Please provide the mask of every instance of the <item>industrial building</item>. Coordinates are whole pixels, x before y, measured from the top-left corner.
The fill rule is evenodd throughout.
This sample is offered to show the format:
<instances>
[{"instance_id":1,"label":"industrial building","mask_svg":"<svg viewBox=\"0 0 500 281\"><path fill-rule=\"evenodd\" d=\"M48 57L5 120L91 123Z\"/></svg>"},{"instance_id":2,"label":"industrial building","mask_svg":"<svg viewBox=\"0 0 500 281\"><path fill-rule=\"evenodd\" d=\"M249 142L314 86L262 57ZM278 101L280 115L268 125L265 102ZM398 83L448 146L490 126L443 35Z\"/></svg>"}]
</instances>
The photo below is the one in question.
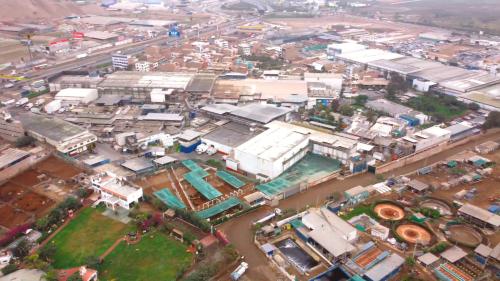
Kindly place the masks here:
<instances>
[{"instance_id":1,"label":"industrial building","mask_svg":"<svg viewBox=\"0 0 500 281\"><path fill-rule=\"evenodd\" d=\"M201 141L206 144L212 146L216 148L218 152L228 155L232 153L236 147L253 138L265 130L265 129L259 127L251 126L234 122L228 122L219 127L207 134L201 137Z\"/></svg>"},{"instance_id":2,"label":"industrial building","mask_svg":"<svg viewBox=\"0 0 500 281\"><path fill-rule=\"evenodd\" d=\"M98 98L98 93L97 89L74 88L66 88L61 90L55 95L54 100L61 100L63 105L69 105L88 104Z\"/></svg>"},{"instance_id":3,"label":"industrial building","mask_svg":"<svg viewBox=\"0 0 500 281\"><path fill-rule=\"evenodd\" d=\"M480 133L480 129L475 126L473 126L470 122L464 121L451 126L444 128L449 131L450 131L450 140L453 141L457 141L475 134L479 134Z\"/></svg>"},{"instance_id":4,"label":"industrial building","mask_svg":"<svg viewBox=\"0 0 500 281\"><path fill-rule=\"evenodd\" d=\"M355 250L355 248L351 243L357 239L357 230L348 223L324 207L319 209L312 209L305 214L302 218L302 222L309 231L306 235L308 236L307 243L309 247L317 254L330 264L335 264L348 257L351 252Z\"/></svg>"},{"instance_id":5,"label":"industrial building","mask_svg":"<svg viewBox=\"0 0 500 281\"><path fill-rule=\"evenodd\" d=\"M23 125L27 133L36 139L54 146L57 151L62 154L71 156L86 151L94 146L98 138L93 134L83 128L55 117L48 117L28 113L19 115L19 119Z\"/></svg>"},{"instance_id":6,"label":"industrial building","mask_svg":"<svg viewBox=\"0 0 500 281\"><path fill-rule=\"evenodd\" d=\"M279 121L273 121L265 126L267 130L244 143L234 149L234 154L226 159L226 166L234 170L240 170L264 180L269 180L277 177L304 157L309 152L339 160L343 163L347 164L351 156L356 153L357 139L352 139L340 134L329 134L287 123Z\"/></svg>"},{"instance_id":7,"label":"industrial building","mask_svg":"<svg viewBox=\"0 0 500 281\"><path fill-rule=\"evenodd\" d=\"M240 107L227 104L211 104L200 109L210 116L219 119L227 119L238 123L250 125L264 125L276 120L288 121L291 110L292 109L266 104L251 103Z\"/></svg>"},{"instance_id":8,"label":"industrial building","mask_svg":"<svg viewBox=\"0 0 500 281\"><path fill-rule=\"evenodd\" d=\"M80 75L62 75L49 80L49 88L51 92L56 92L66 88L89 88L96 89L98 84L104 79L100 77L92 77L85 75L86 76Z\"/></svg>"},{"instance_id":9,"label":"industrial building","mask_svg":"<svg viewBox=\"0 0 500 281\"><path fill-rule=\"evenodd\" d=\"M153 89L171 89L183 92L193 78L195 74L183 73L171 73L155 72L149 73L126 71L119 71L108 75L98 86L99 95L132 95L132 97L137 99L146 100L150 98L150 94Z\"/></svg>"},{"instance_id":10,"label":"industrial building","mask_svg":"<svg viewBox=\"0 0 500 281\"><path fill-rule=\"evenodd\" d=\"M500 226L500 216L490 212L486 210L471 204L467 203L458 209L458 214L466 220L479 226L480 227L488 227L494 230L498 230Z\"/></svg>"},{"instance_id":11,"label":"industrial building","mask_svg":"<svg viewBox=\"0 0 500 281\"><path fill-rule=\"evenodd\" d=\"M13 148L9 148L0 152L0 171L1 171L18 163L24 160L30 156L30 153L25 151Z\"/></svg>"},{"instance_id":12,"label":"industrial building","mask_svg":"<svg viewBox=\"0 0 500 281\"><path fill-rule=\"evenodd\" d=\"M449 141L451 136L451 132L449 130L443 129L437 126L434 126L417 132L410 136L406 136L400 139L403 143L411 144L414 148L414 151L417 152L430 148Z\"/></svg>"}]
</instances>

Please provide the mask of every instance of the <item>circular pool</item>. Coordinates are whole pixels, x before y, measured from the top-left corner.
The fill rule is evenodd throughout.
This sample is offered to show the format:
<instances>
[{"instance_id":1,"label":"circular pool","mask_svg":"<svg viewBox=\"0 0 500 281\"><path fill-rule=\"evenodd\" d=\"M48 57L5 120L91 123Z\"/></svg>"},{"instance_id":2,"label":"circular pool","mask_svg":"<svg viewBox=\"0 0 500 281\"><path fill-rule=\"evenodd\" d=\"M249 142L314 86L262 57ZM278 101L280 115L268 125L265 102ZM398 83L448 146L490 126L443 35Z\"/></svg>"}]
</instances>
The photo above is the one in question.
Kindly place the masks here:
<instances>
[{"instance_id":1,"label":"circular pool","mask_svg":"<svg viewBox=\"0 0 500 281\"><path fill-rule=\"evenodd\" d=\"M401 238L407 242L412 243L414 244L418 242L420 244L426 245L430 243L432 238L431 233L426 229L418 225L414 224L401 224L396 228L396 232Z\"/></svg>"},{"instance_id":2,"label":"circular pool","mask_svg":"<svg viewBox=\"0 0 500 281\"><path fill-rule=\"evenodd\" d=\"M403 208L400 207L394 204L388 203L379 203L381 204L377 204L374 208L374 212L381 218L387 220L397 221L403 219L405 214Z\"/></svg>"}]
</instances>

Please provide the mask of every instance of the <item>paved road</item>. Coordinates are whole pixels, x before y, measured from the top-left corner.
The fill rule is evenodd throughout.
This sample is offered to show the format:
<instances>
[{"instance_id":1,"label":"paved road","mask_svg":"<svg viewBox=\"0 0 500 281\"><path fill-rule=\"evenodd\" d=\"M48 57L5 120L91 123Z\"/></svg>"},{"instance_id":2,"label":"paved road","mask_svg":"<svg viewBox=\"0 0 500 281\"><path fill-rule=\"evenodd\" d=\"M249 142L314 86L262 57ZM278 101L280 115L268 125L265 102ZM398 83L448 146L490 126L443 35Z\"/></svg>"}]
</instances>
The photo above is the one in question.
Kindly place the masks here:
<instances>
[{"instance_id":1,"label":"paved road","mask_svg":"<svg viewBox=\"0 0 500 281\"><path fill-rule=\"evenodd\" d=\"M267 264L267 261L263 253L255 246L250 226L253 221L262 217L270 209L262 208L256 211L226 222L221 227L223 231L227 234L229 239L246 259L250 266L247 276L252 280L257 280L262 281L267 280L274 281L278 280ZM335 191L341 192L358 185L366 186L375 182L375 176L369 173L365 173L342 180L335 180L321 184L305 192L293 196L284 200L280 201L279 208L284 209L290 208L299 209L307 205L311 206L321 204L326 197ZM412 172L424 166L441 161L452 155L464 150L469 149L480 143L489 140L493 140L500 141L500 131L489 132L476 141L470 141L467 143L434 155L428 158L395 170L390 172L390 175L400 175Z\"/></svg>"}]
</instances>

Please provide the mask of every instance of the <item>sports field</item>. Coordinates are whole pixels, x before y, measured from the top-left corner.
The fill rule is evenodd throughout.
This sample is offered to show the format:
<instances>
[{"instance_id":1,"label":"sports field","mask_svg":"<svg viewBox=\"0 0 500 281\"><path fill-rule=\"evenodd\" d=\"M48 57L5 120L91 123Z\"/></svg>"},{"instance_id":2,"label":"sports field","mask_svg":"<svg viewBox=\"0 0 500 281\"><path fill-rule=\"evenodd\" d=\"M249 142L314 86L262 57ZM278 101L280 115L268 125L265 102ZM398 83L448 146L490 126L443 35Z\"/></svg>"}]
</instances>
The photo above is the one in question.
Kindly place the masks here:
<instances>
[{"instance_id":1,"label":"sports field","mask_svg":"<svg viewBox=\"0 0 500 281\"><path fill-rule=\"evenodd\" d=\"M139 243L132 245L128 245L122 241L105 259L101 267L99 280L133 280L137 281L160 280L176 280L177 275L182 268L186 268L190 266L192 259L192 254L186 252L187 246L160 233L154 232L142 237Z\"/></svg>"},{"instance_id":2,"label":"sports field","mask_svg":"<svg viewBox=\"0 0 500 281\"><path fill-rule=\"evenodd\" d=\"M54 243L57 249L54 258L53 266L57 269L63 269L80 266L85 263L86 259L90 256L100 256L119 238L126 234L132 227L122 223L111 219L101 214L101 209L90 208L85 209L48 243Z\"/></svg>"}]
</instances>

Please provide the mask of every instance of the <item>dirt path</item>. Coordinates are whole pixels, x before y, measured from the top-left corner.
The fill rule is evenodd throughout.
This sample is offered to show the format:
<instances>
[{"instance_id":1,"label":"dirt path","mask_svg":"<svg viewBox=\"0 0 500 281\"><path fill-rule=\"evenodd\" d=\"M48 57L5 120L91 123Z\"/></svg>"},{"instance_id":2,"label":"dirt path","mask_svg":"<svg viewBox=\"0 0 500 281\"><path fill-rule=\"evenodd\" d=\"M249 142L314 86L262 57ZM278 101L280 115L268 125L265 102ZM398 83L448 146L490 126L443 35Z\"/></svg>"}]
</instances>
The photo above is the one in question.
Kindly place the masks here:
<instances>
[{"instance_id":1,"label":"dirt path","mask_svg":"<svg viewBox=\"0 0 500 281\"><path fill-rule=\"evenodd\" d=\"M125 238L121 237L122 238L118 238L111 247L108 248L99 258L101 261L105 259L105 257L111 253L122 241L125 241Z\"/></svg>"},{"instance_id":2,"label":"dirt path","mask_svg":"<svg viewBox=\"0 0 500 281\"><path fill-rule=\"evenodd\" d=\"M265 215L271 209L267 208L260 209L224 223L221 228L227 235L229 239L236 247L244 257L249 264L249 268L247 276L252 280L257 280L262 281L267 280L274 281L279 280L267 264L267 260L263 253L259 250L253 242L253 238L251 228L251 223ZM292 208L299 209L307 205L312 206L320 204L325 200L327 196L336 191L341 192L358 185L366 186L375 183L376 179L374 175L369 173L365 173L342 180L334 180L323 183L302 193L293 196L279 202L279 208L283 209ZM469 149L483 142L490 140L500 140L500 131L494 131L483 135L479 140L471 141L453 148L434 155L428 158L394 170L389 173L392 176L406 174L424 166L443 160L452 155L464 150Z\"/></svg>"}]
</instances>

